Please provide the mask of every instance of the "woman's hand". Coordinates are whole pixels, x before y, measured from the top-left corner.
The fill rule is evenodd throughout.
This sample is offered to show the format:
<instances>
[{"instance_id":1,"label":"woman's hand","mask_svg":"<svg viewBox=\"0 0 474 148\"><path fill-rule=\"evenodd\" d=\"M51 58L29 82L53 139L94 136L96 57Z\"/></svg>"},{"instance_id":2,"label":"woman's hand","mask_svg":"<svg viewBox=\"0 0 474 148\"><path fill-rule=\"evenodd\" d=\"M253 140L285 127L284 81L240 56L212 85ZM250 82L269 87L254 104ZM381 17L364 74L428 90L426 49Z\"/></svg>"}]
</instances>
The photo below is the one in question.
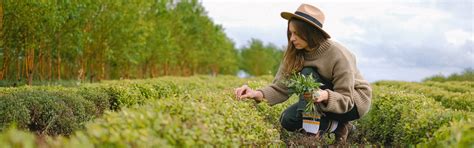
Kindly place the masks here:
<instances>
[{"instance_id":1,"label":"woman's hand","mask_svg":"<svg viewBox=\"0 0 474 148\"><path fill-rule=\"evenodd\" d=\"M318 103L322 103L327 104L327 101L329 97L328 92L324 90L319 90L316 92L314 92L320 95L315 95L317 96L313 97L314 101Z\"/></svg>"},{"instance_id":2,"label":"woman's hand","mask_svg":"<svg viewBox=\"0 0 474 148\"><path fill-rule=\"evenodd\" d=\"M263 96L262 92L253 90L249 87L246 85L244 85L240 87L235 89L235 94L237 99L239 100L247 98L250 98L255 100L258 101L258 102L263 100Z\"/></svg>"}]
</instances>

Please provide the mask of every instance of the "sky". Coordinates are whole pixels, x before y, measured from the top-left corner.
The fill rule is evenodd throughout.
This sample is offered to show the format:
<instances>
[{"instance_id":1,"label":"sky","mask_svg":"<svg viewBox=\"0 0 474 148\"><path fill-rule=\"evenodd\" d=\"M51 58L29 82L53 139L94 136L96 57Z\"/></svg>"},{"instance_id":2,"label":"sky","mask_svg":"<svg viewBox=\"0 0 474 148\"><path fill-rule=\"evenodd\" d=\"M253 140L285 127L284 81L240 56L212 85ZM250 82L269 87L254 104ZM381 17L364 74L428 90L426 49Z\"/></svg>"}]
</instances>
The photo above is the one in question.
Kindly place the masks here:
<instances>
[{"instance_id":1,"label":"sky","mask_svg":"<svg viewBox=\"0 0 474 148\"><path fill-rule=\"evenodd\" d=\"M234 41L237 48L247 45L251 38L259 39L266 43L271 43L280 47L287 46L286 32L287 22L279 16L282 11L294 12L300 4L304 3L316 6L324 12L326 19L322 28L331 35L332 39L342 44L350 50L357 57L357 65L364 78L371 82L383 80L420 81L424 78L438 74L447 75L461 72L467 68L474 68L474 13L472 0L363 0L356 1L351 0L200 0L202 4L214 22L223 26L228 37Z\"/></svg>"}]
</instances>

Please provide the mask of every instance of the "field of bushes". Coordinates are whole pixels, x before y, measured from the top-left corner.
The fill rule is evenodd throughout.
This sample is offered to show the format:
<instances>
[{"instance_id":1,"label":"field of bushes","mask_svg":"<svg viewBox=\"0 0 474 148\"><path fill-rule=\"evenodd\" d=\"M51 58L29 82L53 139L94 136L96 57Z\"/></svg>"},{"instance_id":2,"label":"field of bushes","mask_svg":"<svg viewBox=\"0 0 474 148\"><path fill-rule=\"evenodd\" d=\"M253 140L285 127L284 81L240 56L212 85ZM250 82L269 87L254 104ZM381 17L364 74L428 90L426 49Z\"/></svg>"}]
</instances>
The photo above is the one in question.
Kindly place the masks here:
<instances>
[{"instance_id":1,"label":"field of bushes","mask_svg":"<svg viewBox=\"0 0 474 148\"><path fill-rule=\"evenodd\" d=\"M119 80L73 86L28 86L0 88L0 145L15 147L103 147L205 146L280 145L294 144L295 134L281 130L278 119L282 111L297 100L293 97L284 103L269 107L266 103L258 104L251 100L237 101L233 95L233 89L247 82L252 88L260 88L270 83L273 77L267 76L243 79L232 76L193 76L191 77L162 77L154 79L134 80ZM424 147L438 146L443 147L474 147L474 81L450 81L444 82L430 81L422 82L380 81L372 84L374 95L370 112L361 119L356 121L357 130L352 134L349 143L355 145L393 145L397 146L416 145ZM333 144L330 139L322 144Z\"/></svg>"}]
</instances>

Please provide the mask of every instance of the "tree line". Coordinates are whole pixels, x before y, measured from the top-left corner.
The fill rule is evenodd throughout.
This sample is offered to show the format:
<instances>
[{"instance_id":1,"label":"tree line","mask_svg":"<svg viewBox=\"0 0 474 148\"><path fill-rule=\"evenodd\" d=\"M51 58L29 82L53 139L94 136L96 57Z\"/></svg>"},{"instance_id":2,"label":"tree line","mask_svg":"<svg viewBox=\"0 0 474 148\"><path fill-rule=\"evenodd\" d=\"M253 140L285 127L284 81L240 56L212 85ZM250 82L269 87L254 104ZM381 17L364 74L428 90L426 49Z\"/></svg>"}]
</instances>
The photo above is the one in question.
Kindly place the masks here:
<instances>
[{"instance_id":1,"label":"tree line","mask_svg":"<svg viewBox=\"0 0 474 148\"><path fill-rule=\"evenodd\" d=\"M214 23L198 0L154 0L111 1L103 0L46 0L30 1L0 0L0 80L27 81L30 85L32 81L78 80L86 80L95 81L107 79L118 79L149 78L167 75L187 76L197 74L234 74L247 64L254 64L247 56L239 51L249 51L236 49L232 40L227 37L222 26ZM250 71L249 73L258 75L263 73ZM262 50L260 45L254 50ZM267 56L274 59L276 56ZM265 74L269 70L263 70ZM242 59L246 64L242 64Z\"/></svg>"},{"instance_id":2,"label":"tree line","mask_svg":"<svg viewBox=\"0 0 474 148\"><path fill-rule=\"evenodd\" d=\"M467 67L469 68L465 68L462 72L458 73L453 73L448 76L445 76L441 74L439 74L425 78L424 80L423 78L423 82L430 81L446 82L447 81L469 81L474 82L474 69L471 67Z\"/></svg>"}]
</instances>

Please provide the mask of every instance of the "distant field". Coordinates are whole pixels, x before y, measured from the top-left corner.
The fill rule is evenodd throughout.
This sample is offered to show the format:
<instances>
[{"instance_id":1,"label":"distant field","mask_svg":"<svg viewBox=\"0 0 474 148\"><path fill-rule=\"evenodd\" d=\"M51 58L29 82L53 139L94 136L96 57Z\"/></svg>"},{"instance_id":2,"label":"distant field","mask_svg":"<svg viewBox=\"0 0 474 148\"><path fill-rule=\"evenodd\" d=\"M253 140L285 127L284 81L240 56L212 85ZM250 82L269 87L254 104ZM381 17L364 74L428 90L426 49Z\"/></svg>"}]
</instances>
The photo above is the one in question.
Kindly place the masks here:
<instances>
[{"instance_id":1,"label":"distant field","mask_svg":"<svg viewBox=\"0 0 474 148\"><path fill-rule=\"evenodd\" d=\"M245 79L241 79L234 76L194 76L192 77L163 77L155 79L108 81L69 87L55 86L26 86L11 88L0 88L0 145L18 147L39 146L62 147L106 147L110 146L129 147L178 146L224 146L265 145L332 144L332 137L325 141L298 141L301 135L281 131L278 121L281 112L288 106L297 101L294 97L284 103L271 107L264 103L257 104L250 100L237 102L233 97L233 89L247 82L252 88L259 88L271 83L272 77L268 76ZM350 139L350 145L406 145L435 146L472 147L474 136L474 82L439 82L429 81L420 83L391 81L380 81L372 84L374 91L371 111L363 118L355 122L357 130Z\"/></svg>"}]
</instances>

